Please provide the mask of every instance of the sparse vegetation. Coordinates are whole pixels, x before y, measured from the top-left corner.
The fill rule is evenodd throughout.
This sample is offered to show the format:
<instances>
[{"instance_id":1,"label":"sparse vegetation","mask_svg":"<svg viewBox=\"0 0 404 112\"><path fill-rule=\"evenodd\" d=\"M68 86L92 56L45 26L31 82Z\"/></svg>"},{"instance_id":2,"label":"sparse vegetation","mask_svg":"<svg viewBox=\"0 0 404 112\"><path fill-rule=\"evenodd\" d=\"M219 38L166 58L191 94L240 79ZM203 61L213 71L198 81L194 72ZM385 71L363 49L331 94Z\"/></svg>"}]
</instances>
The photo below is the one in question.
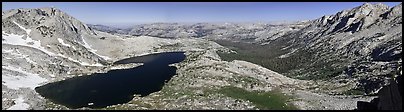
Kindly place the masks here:
<instances>
[{"instance_id":1,"label":"sparse vegetation","mask_svg":"<svg viewBox=\"0 0 404 112\"><path fill-rule=\"evenodd\" d=\"M289 104L287 104L287 100L291 98L290 97L285 95L279 91L277 90L272 91L270 92L266 92L252 91L252 92L245 90L244 89L230 86L226 86L217 91L225 95L233 98L247 100L251 102L256 105L259 109L266 110L294 110L298 109L293 105Z\"/></svg>"},{"instance_id":2,"label":"sparse vegetation","mask_svg":"<svg viewBox=\"0 0 404 112\"><path fill-rule=\"evenodd\" d=\"M162 49L176 50L179 49L179 48L184 46L180 43L176 43L174 44L163 45L159 48Z\"/></svg>"},{"instance_id":3,"label":"sparse vegetation","mask_svg":"<svg viewBox=\"0 0 404 112\"><path fill-rule=\"evenodd\" d=\"M280 48L281 44L277 47L275 41L274 45L260 45L245 43L237 42L233 42L220 40L216 42L224 46L228 47L237 52L238 53L231 53L217 52L221 59L227 61L238 60L242 60L251 62L262 66L269 69L285 75L289 77L306 80L317 80L328 79L338 75L342 73L343 68L339 67L334 67L330 64L337 63L342 63L337 61L323 62L324 61L315 62L316 58L312 56L314 55L313 51L305 50L299 50L295 52L291 55L287 57L283 58L278 57L289 52L288 50ZM293 70L297 70L302 69L303 71L296 73L292 72ZM307 75L302 76L304 74L311 74Z\"/></svg>"}]
</instances>

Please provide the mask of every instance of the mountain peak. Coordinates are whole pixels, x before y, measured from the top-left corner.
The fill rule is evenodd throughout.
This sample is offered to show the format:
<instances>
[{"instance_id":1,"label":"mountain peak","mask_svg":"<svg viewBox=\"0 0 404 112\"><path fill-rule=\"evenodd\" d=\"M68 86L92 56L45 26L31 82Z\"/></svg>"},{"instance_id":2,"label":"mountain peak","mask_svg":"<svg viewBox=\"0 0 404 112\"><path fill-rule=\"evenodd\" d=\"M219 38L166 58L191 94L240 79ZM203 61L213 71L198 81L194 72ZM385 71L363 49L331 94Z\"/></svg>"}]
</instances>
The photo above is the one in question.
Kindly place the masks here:
<instances>
[{"instance_id":1,"label":"mountain peak","mask_svg":"<svg viewBox=\"0 0 404 112\"><path fill-rule=\"evenodd\" d=\"M43 10L47 10L60 11L61 13L61 10L56 7L52 6L50 7L45 7L37 8Z\"/></svg>"},{"instance_id":2,"label":"mountain peak","mask_svg":"<svg viewBox=\"0 0 404 112\"><path fill-rule=\"evenodd\" d=\"M52 37L58 35L67 39L71 40L82 41L79 37L83 34L92 35L96 33L86 26L86 25L75 18L66 13L59 9L54 7L42 7L40 8L25 8L13 9L5 12L4 16L2 18L2 22L9 25L3 25L3 28L8 27L7 29L17 29L15 30L21 29L13 23L17 23L25 28L32 29L34 33L38 33L42 35L42 37ZM10 30L5 30L6 32L13 33L18 33L18 31ZM63 33L59 32L60 30L64 31ZM18 19L23 18L25 19Z\"/></svg>"},{"instance_id":3,"label":"mountain peak","mask_svg":"<svg viewBox=\"0 0 404 112\"><path fill-rule=\"evenodd\" d=\"M356 13L360 15L364 15L366 16L373 12L373 13L377 13L376 15L384 12L388 10L389 8L390 7L386 5L381 3L374 4L368 3L364 3L364 4L351 10L353 12L351 13Z\"/></svg>"},{"instance_id":4,"label":"mountain peak","mask_svg":"<svg viewBox=\"0 0 404 112\"><path fill-rule=\"evenodd\" d=\"M38 10L45 11L47 14L52 15L60 15L58 14L66 15L66 13L65 13L61 10L55 7L44 7L36 9L33 10Z\"/></svg>"},{"instance_id":5,"label":"mountain peak","mask_svg":"<svg viewBox=\"0 0 404 112\"><path fill-rule=\"evenodd\" d=\"M359 7L368 7L372 6L372 4L367 2L363 4Z\"/></svg>"},{"instance_id":6,"label":"mountain peak","mask_svg":"<svg viewBox=\"0 0 404 112\"><path fill-rule=\"evenodd\" d=\"M316 25L317 26L332 27L329 29L334 29L329 31L330 32L343 31L348 31L355 32L361 30L361 29L373 24L374 23L384 14L390 10L391 14L389 13L392 16L401 14L401 11L398 5L398 8L390 9L387 5L380 3L374 3L376 4L369 3L365 3L360 6L358 6L354 8L341 11L334 15L328 16L324 16L313 21Z\"/></svg>"},{"instance_id":7,"label":"mountain peak","mask_svg":"<svg viewBox=\"0 0 404 112\"><path fill-rule=\"evenodd\" d=\"M393 7L385 14L388 14L384 17L387 18L385 17L389 18L393 18L398 16L402 16L402 3L399 4Z\"/></svg>"},{"instance_id":8,"label":"mountain peak","mask_svg":"<svg viewBox=\"0 0 404 112\"><path fill-rule=\"evenodd\" d=\"M8 10L3 12L5 16L1 17L4 18L6 18L13 15L17 14L17 15L34 16L53 16L58 15L56 16L64 15L68 15L61 10L57 8L53 7L43 7L39 8L21 8Z\"/></svg>"},{"instance_id":9,"label":"mountain peak","mask_svg":"<svg viewBox=\"0 0 404 112\"><path fill-rule=\"evenodd\" d=\"M363 8L387 8L390 7L382 3L376 3L374 4L366 2L367 3L365 3L358 7Z\"/></svg>"}]
</instances>

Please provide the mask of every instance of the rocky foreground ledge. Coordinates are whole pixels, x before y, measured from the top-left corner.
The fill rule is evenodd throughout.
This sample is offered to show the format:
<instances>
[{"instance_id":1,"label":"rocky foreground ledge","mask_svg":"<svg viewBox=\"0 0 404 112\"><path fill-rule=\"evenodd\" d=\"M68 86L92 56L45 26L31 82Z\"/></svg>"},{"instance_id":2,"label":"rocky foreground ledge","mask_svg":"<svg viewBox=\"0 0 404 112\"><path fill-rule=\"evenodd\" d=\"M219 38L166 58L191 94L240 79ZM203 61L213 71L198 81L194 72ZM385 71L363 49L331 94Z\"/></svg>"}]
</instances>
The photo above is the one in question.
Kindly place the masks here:
<instances>
[{"instance_id":1,"label":"rocky foreground ledge","mask_svg":"<svg viewBox=\"0 0 404 112\"><path fill-rule=\"evenodd\" d=\"M378 93L378 97L373 99L369 102L359 101L357 103L357 109L360 110L402 110L402 94L403 96L402 89L402 75L401 75L397 77L396 78L395 80L391 80L389 85L383 87Z\"/></svg>"}]
</instances>

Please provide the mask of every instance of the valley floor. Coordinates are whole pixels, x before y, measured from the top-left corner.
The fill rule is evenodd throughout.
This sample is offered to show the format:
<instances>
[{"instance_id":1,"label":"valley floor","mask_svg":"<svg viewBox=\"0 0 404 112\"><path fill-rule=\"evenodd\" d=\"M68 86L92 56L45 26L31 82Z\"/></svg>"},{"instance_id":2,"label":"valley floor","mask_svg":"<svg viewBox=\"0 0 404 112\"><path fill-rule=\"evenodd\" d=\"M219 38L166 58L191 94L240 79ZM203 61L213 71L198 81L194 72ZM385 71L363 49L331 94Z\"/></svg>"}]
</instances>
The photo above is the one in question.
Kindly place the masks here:
<instances>
[{"instance_id":1,"label":"valley floor","mask_svg":"<svg viewBox=\"0 0 404 112\"><path fill-rule=\"evenodd\" d=\"M314 82L312 81L293 79L255 64L245 61L238 60L228 61L223 61L217 52L235 52L214 42L202 39L166 39L144 36L125 38L123 39L116 36L101 32L96 32L106 39L92 38L84 38L93 50L99 55L107 57L109 63L120 59L152 53L174 51L185 51L187 56L185 61L171 65L178 68L177 73L170 81L163 86L162 90L143 97L136 96L133 100L127 103L109 106L101 109L286 109L290 108L305 109L329 109L348 110L356 108L356 101L370 101L371 97L336 96L312 92ZM65 107L51 102L38 95L33 89L24 87L13 89L9 86L2 83L2 109L15 109L18 107L25 109L69 109ZM235 91L245 91L250 95L255 96L270 95L267 97L274 97L274 101L278 100L284 102L278 106L266 106L260 100L256 100L250 96L241 96L223 93L219 91L225 87L236 88ZM105 65L97 67L83 67L82 73L105 72L111 69L117 69L132 66L134 65L120 66ZM75 76L84 75L78 72L74 74L68 74L62 73L65 77L54 78L44 77L48 80L39 85L64 79ZM17 72L15 71L6 71L3 65L2 77L7 72ZM18 81L18 79L10 79L9 81ZM90 108L80 108L84 110Z\"/></svg>"}]
</instances>

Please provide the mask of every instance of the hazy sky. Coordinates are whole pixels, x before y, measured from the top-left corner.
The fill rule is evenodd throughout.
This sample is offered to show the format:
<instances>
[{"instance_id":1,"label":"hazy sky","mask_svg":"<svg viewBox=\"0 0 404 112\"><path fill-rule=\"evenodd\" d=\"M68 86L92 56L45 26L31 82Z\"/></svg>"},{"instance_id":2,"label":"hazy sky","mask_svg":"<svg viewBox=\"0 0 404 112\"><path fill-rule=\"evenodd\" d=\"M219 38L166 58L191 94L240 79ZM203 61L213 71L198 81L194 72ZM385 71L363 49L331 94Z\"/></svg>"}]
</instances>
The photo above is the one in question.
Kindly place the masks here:
<instances>
[{"instance_id":1,"label":"hazy sky","mask_svg":"<svg viewBox=\"0 0 404 112\"><path fill-rule=\"evenodd\" d=\"M342 10L348 9L362 5L364 2L225 2L215 2L211 3L207 2L156 2L35 2L2 2L2 10L6 10L20 8L30 8L49 7L53 6L86 23L97 24L128 24L139 23L162 22L254 22L259 21L263 22L274 21L289 21L315 19L324 15L330 15ZM382 2L391 7L401 3L399 2Z\"/></svg>"}]
</instances>

